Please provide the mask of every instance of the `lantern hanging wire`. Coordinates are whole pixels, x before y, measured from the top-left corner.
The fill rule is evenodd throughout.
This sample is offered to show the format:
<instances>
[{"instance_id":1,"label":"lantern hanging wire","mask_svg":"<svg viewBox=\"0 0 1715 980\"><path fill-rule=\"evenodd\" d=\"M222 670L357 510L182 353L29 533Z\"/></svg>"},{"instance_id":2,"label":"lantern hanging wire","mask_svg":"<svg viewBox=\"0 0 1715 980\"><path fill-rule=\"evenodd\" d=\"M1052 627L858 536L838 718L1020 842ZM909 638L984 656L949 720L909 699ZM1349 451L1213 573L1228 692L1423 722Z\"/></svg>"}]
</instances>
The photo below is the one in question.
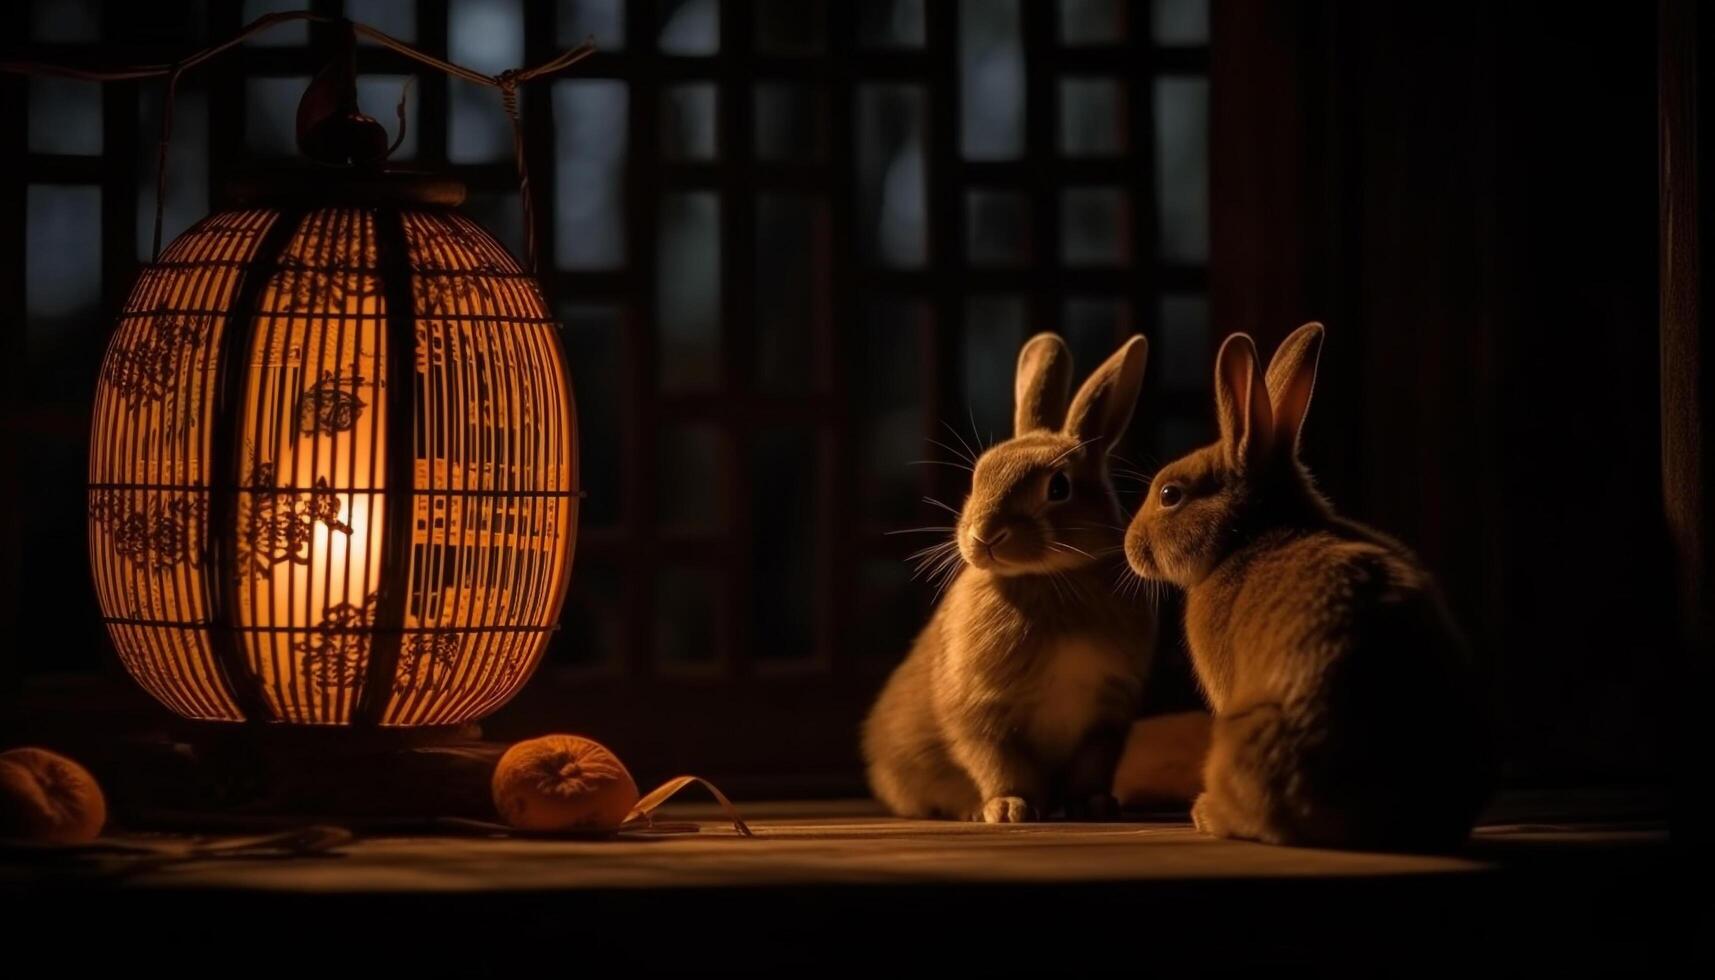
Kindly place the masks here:
<instances>
[{"instance_id":1,"label":"lantern hanging wire","mask_svg":"<svg viewBox=\"0 0 1715 980\"><path fill-rule=\"evenodd\" d=\"M283 11L260 16L229 38L171 63L102 69L0 58L0 71L17 74L54 76L89 81L130 81L164 77L167 81L157 159L157 187L151 258L156 262L160 258L168 152L173 126L173 106L180 77L255 36L289 23L304 22L342 27L396 53L452 77L498 90L512 129L514 155L524 222L526 261L531 273L538 272L536 219L517 97L519 86L560 73L595 52L594 40L587 40L539 65L488 75L435 56L368 25L341 18L305 11ZM404 113L401 105L400 120L403 129Z\"/></svg>"}]
</instances>

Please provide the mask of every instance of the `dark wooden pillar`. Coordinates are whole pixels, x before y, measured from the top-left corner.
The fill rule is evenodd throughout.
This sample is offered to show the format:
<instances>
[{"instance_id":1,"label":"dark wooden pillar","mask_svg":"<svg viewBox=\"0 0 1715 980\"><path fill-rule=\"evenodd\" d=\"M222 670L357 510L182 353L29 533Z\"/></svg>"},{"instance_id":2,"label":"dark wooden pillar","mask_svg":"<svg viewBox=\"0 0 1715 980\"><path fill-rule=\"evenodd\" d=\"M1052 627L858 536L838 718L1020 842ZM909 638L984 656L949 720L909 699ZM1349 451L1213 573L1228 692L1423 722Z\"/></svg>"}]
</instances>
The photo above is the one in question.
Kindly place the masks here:
<instances>
[{"instance_id":1,"label":"dark wooden pillar","mask_svg":"<svg viewBox=\"0 0 1715 980\"><path fill-rule=\"evenodd\" d=\"M1711 205L1700 201L1701 180L1715 158L1700 146L1714 108L1706 73L1715 66L1699 63L1715 20L1690 0L1662 0L1659 6L1660 270L1661 419L1663 507L1675 560L1683 644L1679 712L1685 734L1698 736L1681 745L1679 803L1691 805L1708 797L1693 761L1710 739L1693 728L1709 677L1712 656L1710 572L1715 565L1715 540L1709 524L1715 513L1715 476L1712 472L1711 427L1715 420L1715 363L1711 359L1715 307L1704 301L1711 268L1702 259L1702 244L1710 241ZM1676 808L1675 834L1706 835L1696 820L1685 819L1687 806Z\"/></svg>"}]
</instances>

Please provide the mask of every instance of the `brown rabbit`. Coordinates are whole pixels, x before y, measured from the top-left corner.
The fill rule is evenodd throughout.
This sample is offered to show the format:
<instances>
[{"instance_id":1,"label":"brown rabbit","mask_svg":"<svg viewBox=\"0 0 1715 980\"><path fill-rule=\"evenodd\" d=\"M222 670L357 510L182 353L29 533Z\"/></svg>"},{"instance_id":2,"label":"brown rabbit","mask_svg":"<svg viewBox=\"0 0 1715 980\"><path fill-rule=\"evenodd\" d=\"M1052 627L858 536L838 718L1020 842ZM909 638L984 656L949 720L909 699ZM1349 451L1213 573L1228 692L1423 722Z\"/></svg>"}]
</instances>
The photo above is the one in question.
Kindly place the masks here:
<instances>
[{"instance_id":1,"label":"brown rabbit","mask_svg":"<svg viewBox=\"0 0 1715 980\"><path fill-rule=\"evenodd\" d=\"M1193 806L1193 820L1207 834L1282 844L1414 850L1453 847L1466 837L1490 787L1489 715L1463 644L1429 574L1401 544L1335 514L1299 460L1299 437L1313 387L1324 328L1312 322L1284 340L1263 377L1252 338L1238 333L1225 341L1217 358L1215 385L1220 440L1161 469L1126 534L1126 557L1138 575L1187 588L1186 632L1196 673L1216 716L1202 794Z\"/></svg>"},{"instance_id":2,"label":"brown rabbit","mask_svg":"<svg viewBox=\"0 0 1715 980\"><path fill-rule=\"evenodd\" d=\"M1143 336L1133 337L1092 374L1068 404L1071 357L1060 337L1042 333L1021 350L1016 377L1015 437L987 450L975 464L971 491L957 520L954 537L932 556L959 570L909 655L888 681L864 726L863 745L872 790L895 814L1004 822L1032 821L1060 805L1073 816L1113 811L1112 780L1153 647L1154 611L1151 603L1119 597L1112 589L1116 573L1123 574L1121 512L1109 472L1107 455L1130 421L1141 385L1147 349Z\"/></svg>"}]
</instances>

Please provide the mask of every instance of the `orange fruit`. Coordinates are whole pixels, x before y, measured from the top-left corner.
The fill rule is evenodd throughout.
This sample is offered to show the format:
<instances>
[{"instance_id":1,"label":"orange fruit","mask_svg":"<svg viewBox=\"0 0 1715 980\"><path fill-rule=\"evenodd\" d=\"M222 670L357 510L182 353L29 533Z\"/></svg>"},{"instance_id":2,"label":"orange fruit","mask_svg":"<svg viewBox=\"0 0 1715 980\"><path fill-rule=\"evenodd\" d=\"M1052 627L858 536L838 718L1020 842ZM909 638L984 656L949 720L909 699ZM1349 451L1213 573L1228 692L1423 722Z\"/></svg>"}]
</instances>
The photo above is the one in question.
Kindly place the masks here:
<instances>
[{"instance_id":1,"label":"orange fruit","mask_svg":"<svg viewBox=\"0 0 1715 980\"><path fill-rule=\"evenodd\" d=\"M491 785L498 815L514 828L537 831L616 829L639 800L639 792L631 774L612 752L594 740L574 735L549 735L516 743L498 761Z\"/></svg>"},{"instance_id":2,"label":"orange fruit","mask_svg":"<svg viewBox=\"0 0 1715 980\"><path fill-rule=\"evenodd\" d=\"M89 771L73 760L41 748L19 748L0 753L0 836L61 843L82 843L98 838L106 819L106 803L99 785Z\"/></svg>"}]
</instances>

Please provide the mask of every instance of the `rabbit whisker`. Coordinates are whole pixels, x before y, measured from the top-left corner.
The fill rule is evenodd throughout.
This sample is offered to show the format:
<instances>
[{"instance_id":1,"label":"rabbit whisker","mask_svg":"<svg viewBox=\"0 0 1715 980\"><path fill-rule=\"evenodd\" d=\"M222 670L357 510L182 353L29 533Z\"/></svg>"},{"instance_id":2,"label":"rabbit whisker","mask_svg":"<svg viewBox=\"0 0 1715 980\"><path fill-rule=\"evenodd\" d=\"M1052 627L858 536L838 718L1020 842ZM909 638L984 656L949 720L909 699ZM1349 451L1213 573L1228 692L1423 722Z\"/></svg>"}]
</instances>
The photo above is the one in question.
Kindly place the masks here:
<instances>
[{"instance_id":1,"label":"rabbit whisker","mask_svg":"<svg viewBox=\"0 0 1715 980\"><path fill-rule=\"evenodd\" d=\"M946 561L933 577L937 580L933 601L938 602L944 592L957 577L962 565L955 552L950 561Z\"/></svg>"},{"instance_id":2,"label":"rabbit whisker","mask_svg":"<svg viewBox=\"0 0 1715 980\"><path fill-rule=\"evenodd\" d=\"M956 529L949 526L943 527L929 526L922 527L890 530L882 533L886 536L915 533L949 533Z\"/></svg>"},{"instance_id":3,"label":"rabbit whisker","mask_svg":"<svg viewBox=\"0 0 1715 980\"><path fill-rule=\"evenodd\" d=\"M962 470L969 473L974 473L973 467L952 461L942 460L916 460L908 461L905 465L938 465L947 466Z\"/></svg>"},{"instance_id":4,"label":"rabbit whisker","mask_svg":"<svg viewBox=\"0 0 1715 980\"><path fill-rule=\"evenodd\" d=\"M950 571L957 568L960 562L956 554L950 555L945 554L937 556L931 556L924 559L912 576L913 582L919 578L930 583L941 583L937 589L937 599L941 588L944 587L944 580Z\"/></svg>"},{"instance_id":5,"label":"rabbit whisker","mask_svg":"<svg viewBox=\"0 0 1715 980\"><path fill-rule=\"evenodd\" d=\"M960 517L960 511L944 502L929 496L925 496L921 498L923 503L929 504L939 508L956 517Z\"/></svg>"},{"instance_id":6,"label":"rabbit whisker","mask_svg":"<svg viewBox=\"0 0 1715 980\"><path fill-rule=\"evenodd\" d=\"M963 447L968 457L974 464L975 460L980 454L967 442L954 426L942 419L943 426L958 440L961 447Z\"/></svg>"},{"instance_id":7,"label":"rabbit whisker","mask_svg":"<svg viewBox=\"0 0 1715 980\"><path fill-rule=\"evenodd\" d=\"M927 556L934 555L938 556L946 552L955 546L950 542L945 542L927 547L919 550L907 556L906 560L910 561Z\"/></svg>"},{"instance_id":8,"label":"rabbit whisker","mask_svg":"<svg viewBox=\"0 0 1715 980\"><path fill-rule=\"evenodd\" d=\"M907 556L907 560L914 560L922 556L942 554L956 549L956 544L951 541L942 541L923 548Z\"/></svg>"},{"instance_id":9,"label":"rabbit whisker","mask_svg":"<svg viewBox=\"0 0 1715 980\"><path fill-rule=\"evenodd\" d=\"M1060 572L1056 571L1051 571L1048 576L1048 580L1054 591L1057 599L1065 603L1069 599L1062 585L1062 577Z\"/></svg>"},{"instance_id":10,"label":"rabbit whisker","mask_svg":"<svg viewBox=\"0 0 1715 980\"><path fill-rule=\"evenodd\" d=\"M971 427L973 440L977 445L983 446L984 450L993 444L992 433L988 445L984 447L981 435L974 417L974 408L971 402L967 402L967 416Z\"/></svg>"},{"instance_id":11,"label":"rabbit whisker","mask_svg":"<svg viewBox=\"0 0 1715 980\"><path fill-rule=\"evenodd\" d=\"M1094 560L1097 557L1087 551L1065 542L1054 541L1049 544L1066 549Z\"/></svg>"},{"instance_id":12,"label":"rabbit whisker","mask_svg":"<svg viewBox=\"0 0 1715 980\"><path fill-rule=\"evenodd\" d=\"M947 451L959 459L973 466L975 465L976 459L964 452L936 439L928 439L927 441L931 444Z\"/></svg>"}]
</instances>

